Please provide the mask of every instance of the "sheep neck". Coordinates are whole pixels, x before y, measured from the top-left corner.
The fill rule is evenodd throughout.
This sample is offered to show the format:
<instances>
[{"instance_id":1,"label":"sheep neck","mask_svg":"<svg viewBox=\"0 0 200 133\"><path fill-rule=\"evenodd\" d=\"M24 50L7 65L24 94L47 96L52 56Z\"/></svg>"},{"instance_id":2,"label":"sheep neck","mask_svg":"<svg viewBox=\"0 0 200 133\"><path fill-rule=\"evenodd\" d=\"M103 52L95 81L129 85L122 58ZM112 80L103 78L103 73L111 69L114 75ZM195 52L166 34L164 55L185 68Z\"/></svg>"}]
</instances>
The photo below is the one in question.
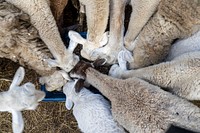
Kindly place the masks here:
<instances>
[{"instance_id":1,"label":"sheep neck","mask_svg":"<svg viewBox=\"0 0 200 133\"><path fill-rule=\"evenodd\" d=\"M116 93L116 92L120 92L118 87L114 87L115 83L116 85L117 80L113 78L106 75L102 74L94 69L92 68L88 68L86 71L86 79L88 82L89 83L96 88L105 96L109 99L113 99L113 97L117 96Z\"/></svg>"}]
</instances>

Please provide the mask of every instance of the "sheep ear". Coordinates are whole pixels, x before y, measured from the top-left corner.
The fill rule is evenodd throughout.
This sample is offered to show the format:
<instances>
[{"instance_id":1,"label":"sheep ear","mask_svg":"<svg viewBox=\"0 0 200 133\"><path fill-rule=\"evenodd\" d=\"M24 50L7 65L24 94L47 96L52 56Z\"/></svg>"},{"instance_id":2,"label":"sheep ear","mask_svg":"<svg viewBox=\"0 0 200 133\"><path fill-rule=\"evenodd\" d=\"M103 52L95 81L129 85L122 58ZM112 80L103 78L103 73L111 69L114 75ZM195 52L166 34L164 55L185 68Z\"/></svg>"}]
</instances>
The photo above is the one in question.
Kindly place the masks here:
<instances>
[{"instance_id":1,"label":"sheep ear","mask_svg":"<svg viewBox=\"0 0 200 133\"><path fill-rule=\"evenodd\" d=\"M43 100L46 94L45 93L45 92L37 90L36 89L35 96L37 100L37 102L39 102Z\"/></svg>"},{"instance_id":2,"label":"sheep ear","mask_svg":"<svg viewBox=\"0 0 200 133\"><path fill-rule=\"evenodd\" d=\"M93 66L96 67L103 66L105 63L106 65L107 59L103 58L102 59L98 59L93 62Z\"/></svg>"},{"instance_id":3,"label":"sheep ear","mask_svg":"<svg viewBox=\"0 0 200 133\"><path fill-rule=\"evenodd\" d=\"M71 109L73 105L73 102L69 99L66 97L66 101L65 105L68 110L72 110Z\"/></svg>"},{"instance_id":4,"label":"sheep ear","mask_svg":"<svg viewBox=\"0 0 200 133\"><path fill-rule=\"evenodd\" d=\"M14 133L22 133L24 128L24 121L22 115L23 114L19 111L12 110L11 114L12 112L12 128Z\"/></svg>"},{"instance_id":5,"label":"sheep ear","mask_svg":"<svg viewBox=\"0 0 200 133\"><path fill-rule=\"evenodd\" d=\"M108 35L109 37L108 32L105 32L103 35L103 36L100 42L100 46L102 47L107 44L108 40Z\"/></svg>"},{"instance_id":6,"label":"sheep ear","mask_svg":"<svg viewBox=\"0 0 200 133\"><path fill-rule=\"evenodd\" d=\"M124 57L126 61L131 62L133 61L133 57L131 53L132 52L130 52L127 50L125 50L124 53Z\"/></svg>"},{"instance_id":7,"label":"sheep ear","mask_svg":"<svg viewBox=\"0 0 200 133\"><path fill-rule=\"evenodd\" d=\"M46 59L46 61L50 67L57 67L58 66L58 62L56 60L50 59Z\"/></svg>"},{"instance_id":8,"label":"sheep ear","mask_svg":"<svg viewBox=\"0 0 200 133\"><path fill-rule=\"evenodd\" d=\"M78 93L79 93L84 86L84 81L86 81L82 79L78 79L74 87L75 88L75 92Z\"/></svg>"},{"instance_id":9,"label":"sheep ear","mask_svg":"<svg viewBox=\"0 0 200 133\"><path fill-rule=\"evenodd\" d=\"M19 67L15 74L12 82L10 86L10 89L14 88L15 86L19 86L20 84L23 80L25 75L25 71L23 67Z\"/></svg>"},{"instance_id":10,"label":"sheep ear","mask_svg":"<svg viewBox=\"0 0 200 133\"><path fill-rule=\"evenodd\" d=\"M87 39L85 39L78 33L74 31L70 31L69 30L68 35L70 39L71 40L75 42L83 45L84 43L85 45L86 40Z\"/></svg>"}]
</instances>

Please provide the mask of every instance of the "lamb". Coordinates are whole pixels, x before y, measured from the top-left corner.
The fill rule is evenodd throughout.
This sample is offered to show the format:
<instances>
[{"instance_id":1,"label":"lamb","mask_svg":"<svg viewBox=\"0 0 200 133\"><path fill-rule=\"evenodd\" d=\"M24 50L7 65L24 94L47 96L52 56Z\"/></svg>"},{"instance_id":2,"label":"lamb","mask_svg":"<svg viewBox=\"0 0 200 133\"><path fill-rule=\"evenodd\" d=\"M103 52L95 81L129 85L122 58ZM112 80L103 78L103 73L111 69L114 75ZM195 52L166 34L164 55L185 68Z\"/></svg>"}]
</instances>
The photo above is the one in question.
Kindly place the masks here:
<instances>
[{"instance_id":1,"label":"lamb","mask_svg":"<svg viewBox=\"0 0 200 133\"><path fill-rule=\"evenodd\" d=\"M109 33L105 32L107 26L109 13L109 0L79 0L81 4L85 5L86 9L87 28L88 28L87 34L87 38L85 40L84 38L80 36L80 34L74 31L69 31L69 38L75 42L76 42L83 45L83 49L81 51L81 56L89 60L96 60L90 55L94 52L92 51L106 44L108 40L108 34Z\"/></svg>"},{"instance_id":2,"label":"lamb","mask_svg":"<svg viewBox=\"0 0 200 133\"><path fill-rule=\"evenodd\" d=\"M197 0L161 0L157 11L153 16L148 22L137 37L136 39L130 46L126 47L128 50L133 51L133 59L130 63L130 69L135 69L145 67L154 64L160 63L167 55L171 46L172 42L176 39L187 37L191 35L200 29L200 7Z\"/></svg>"},{"instance_id":3,"label":"lamb","mask_svg":"<svg viewBox=\"0 0 200 133\"><path fill-rule=\"evenodd\" d=\"M38 105L38 101L39 102L45 97L45 93L41 91L35 89L35 85L29 82L19 86L23 80L25 75L25 71L23 67L19 67L15 74L12 82L8 91L0 93L0 110L1 112L5 112L7 111L11 113L12 113L12 124L13 132L16 133L23 133L24 123L21 111L24 110L35 110Z\"/></svg>"},{"instance_id":4,"label":"lamb","mask_svg":"<svg viewBox=\"0 0 200 133\"><path fill-rule=\"evenodd\" d=\"M200 109L196 106L186 100L179 97L163 90L162 89L143 80L135 77L123 80L114 78L110 76L105 75L99 72L92 68L88 64L88 67L81 68L76 66L72 71L72 76L77 75L81 77L85 77L86 81L90 84L96 88L106 97L111 101L111 106L112 114L115 120L127 130L131 133L165 133L165 132L171 124L184 128L195 131L200 132L200 124L199 126L200 118L199 120L200 114ZM78 62L77 66L82 66L85 64L79 64Z\"/></svg>"},{"instance_id":5,"label":"lamb","mask_svg":"<svg viewBox=\"0 0 200 133\"><path fill-rule=\"evenodd\" d=\"M136 77L149 82L153 84L157 85L177 95L185 98L189 100L199 100L200 98L200 85L200 80L199 82L200 77L200 73L199 64L200 64L199 59L200 55L200 51L195 51L193 52L189 52L181 55L175 58L171 61L164 62L159 64L134 70L127 70L123 69L116 64L112 66L109 72L109 75L113 76L113 77L125 79L133 77ZM120 56L126 57L125 56L126 52L122 52Z\"/></svg>"},{"instance_id":6,"label":"lamb","mask_svg":"<svg viewBox=\"0 0 200 133\"><path fill-rule=\"evenodd\" d=\"M152 15L155 11L160 1L161 0L111 0L110 3L110 19L109 40L107 44L104 47L96 49L92 54L93 58L97 58L102 57L107 59L107 63L112 64L116 63L117 61L117 56L120 50L125 50L124 45L126 46L136 38L136 37ZM127 31L124 38L124 17L125 7L127 3L131 3L132 8L132 12L129 23Z\"/></svg>"},{"instance_id":7,"label":"lamb","mask_svg":"<svg viewBox=\"0 0 200 133\"><path fill-rule=\"evenodd\" d=\"M67 49L66 48L60 36L55 20L50 9L49 2L48 0L30 0L26 1L22 0L5 0L8 2L14 5L26 13L30 16L31 22L36 28L38 31L41 38L47 46L55 59L48 59L46 60L49 64L50 65L54 67L57 66L64 70L68 72L72 69L79 60L78 56L77 56L73 54Z\"/></svg>"},{"instance_id":8,"label":"lamb","mask_svg":"<svg viewBox=\"0 0 200 133\"><path fill-rule=\"evenodd\" d=\"M168 61L173 60L173 58L180 56L180 55L188 52L199 51L200 49L200 31L199 31L190 37L179 40L172 44L172 45L166 59L164 60Z\"/></svg>"},{"instance_id":9,"label":"lamb","mask_svg":"<svg viewBox=\"0 0 200 133\"><path fill-rule=\"evenodd\" d=\"M66 83L69 78L68 79L67 73L61 70L57 70L56 68L50 67L46 61L44 60L47 60L53 57L49 50L44 43L40 38L37 31L30 23L30 21L29 16L14 6L6 2L1 2L0 5L2 7L4 7L0 9L0 38L1 36L0 43L0 57L5 58L11 59L12 61L19 62L22 66L27 66L31 69L35 70L41 76L41 83L46 85L47 90L51 91L59 89ZM71 42L68 50L72 52L70 53L72 54L75 47ZM56 80L60 80L60 84L57 84ZM57 78L55 81L55 77ZM48 81L51 80L51 82Z\"/></svg>"},{"instance_id":10,"label":"lamb","mask_svg":"<svg viewBox=\"0 0 200 133\"><path fill-rule=\"evenodd\" d=\"M125 133L124 129L118 125L118 123L114 121L110 109L110 105L108 101L102 96L99 94L95 94L91 92L85 88L83 88L82 89L83 84L82 80L78 80L76 79L75 81L71 80L72 81L67 82L63 88L63 90L66 96L66 107L69 111L73 105L73 114L78 122L78 126L82 132L87 133ZM79 93L75 92L75 89L80 89L78 88L82 88Z\"/></svg>"}]
</instances>

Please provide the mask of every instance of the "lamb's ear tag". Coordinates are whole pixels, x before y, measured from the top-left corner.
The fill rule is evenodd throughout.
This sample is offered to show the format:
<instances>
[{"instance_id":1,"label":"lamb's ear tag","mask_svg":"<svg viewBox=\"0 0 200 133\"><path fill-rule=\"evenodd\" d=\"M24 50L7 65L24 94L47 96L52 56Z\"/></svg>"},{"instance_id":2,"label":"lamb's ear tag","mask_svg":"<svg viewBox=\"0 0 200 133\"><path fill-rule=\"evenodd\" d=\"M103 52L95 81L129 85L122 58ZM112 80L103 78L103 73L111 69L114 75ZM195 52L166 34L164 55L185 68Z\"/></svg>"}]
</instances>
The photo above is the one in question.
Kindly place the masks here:
<instances>
[{"instance_id":1,"label":"lamb's ear tag","mask_svg":"<svg viewBox=\"0 0 200 133\"><path fill-rule=\"evenodd\" d=\"M78 80L75 85L75 92L78 93L79 93L84 86L84 80L82 79L78 79Z\"/></svg>"},{"instance_id":2,"label":"lamb's ear tag","mask_svg":"<svg viewBox=\"0 0 200 133\"><path fill-rule=\"evenodd\" d=\"M100 59L98 59L93 62L93 66L96 67L102 66L108 61L104 58Z\"/></svg>"}]
</instances>

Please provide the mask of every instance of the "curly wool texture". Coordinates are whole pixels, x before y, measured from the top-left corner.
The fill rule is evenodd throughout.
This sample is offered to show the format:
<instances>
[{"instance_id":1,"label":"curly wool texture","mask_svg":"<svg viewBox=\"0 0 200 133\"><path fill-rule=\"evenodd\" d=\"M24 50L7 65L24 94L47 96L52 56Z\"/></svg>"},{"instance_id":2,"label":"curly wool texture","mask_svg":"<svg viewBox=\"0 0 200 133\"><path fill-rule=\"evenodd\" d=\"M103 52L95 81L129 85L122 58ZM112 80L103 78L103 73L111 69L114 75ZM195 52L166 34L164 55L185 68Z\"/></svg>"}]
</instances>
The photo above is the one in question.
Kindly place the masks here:
<instances>
[{"instance_id":1,"label":"curly wool texture","mask_svg":"<svg viewBox=\"0 0 200 133\"><path fill-rule=\"evenodd\" d=\"M101 95L99 94L95 94L84 88L83 87L79 93L76 93L74 88L75 87L71 86L67 88L64 87L64 93L65 93L68 100L66 102L69 100L73 102L74 104L73 109L73 113L77 121L78 125L78 126L82 132L87 133L125 133L124 129L115 121L114 120L111 113L110 106L109 102Z\"/></svg>"},{"instance_id":2,"label":"curly wool texture","mask_svg":"<svg viewBox=\"0 0 200 133\"><path fill-rule=\"evenodd\" d=\"M139 68L147 66L161 62L166 56L168 53L171 46L171 44L175 39L184 37L189 36L195 31L196 31L200 28L196 26L200 23L200 11L197 2L194 0L162 0L159 5L158 10L154 15L149 21L138 36L134 43L135 48L134 46L133 52L134 58L133 62L130 63L130 68Z\"/></svg>"},{"instance_id":3,"label":"curly wool texture","mask_svg":"<svg viewBox=\"0 0 200 133\"><path fill-rule=\"evenodd\" d=\"M43 43L39 37L37 30L30 24L29 16L18 9L12 5L7 3L8 2L1 2L0 5L0 38L1 36L0 43L0 48L1 46L0 53L0 57L2 57L10 59L16 62L18 62L22 65L25 65L32 69L34 69L38 74L43 75L47 75L55 71L54 69L50 68L44 60L45 59L51 58L52 56L45 44Z\"/></svg>"},{"instance_id":4,"label":"curly wool texture","mask_svg":"<svg viewBox=\"0 0 200 133\"><path fill-rule=\"evenodd\" d=\"M86 81L96 88L105 96L111 101L112 109L112 113L115 120L127 130L132 133L164 133L167 129L172 123L178 126L187 128L195 131L195 130L199 132L200 127L199 123L200 109L186 100L178 97L167 92L162 90L162 89L147 82L137 78L132 78L124 80L120 79L113 78L109 76L100 73L92 68L88 68L86 71Z\"/></svg>"},{"instance_id":5,"label":"curly wool texture","mask_svg":"<svg viewBox=\"0 0 200 133\"><path fill-rule=\"evenodd\" d=\"M74 55L72 50L68 50L64 44L60 36L56 22L54 18L50 9L49 2L48 0L25 0L27 1L21 0L5 0L8 2L14 5L29 15L30 17L31 24L37 29L40 36L40 37L47 46L50 51L52 54L55 60L48 60L49 64L53 66L57 66L64 70L68 72L73 68L78 61L79 59L78 57Z\"/></svg>"},{"instance_id":6,"label":"curly wool texture","mask_svg":"<svg viewBox=\"0 0 200 133\"><path fill-rule=\"evenodd\" d=\"M169 91L180 96L190 100L199 100L200 98L200 80L199 82L200 76L200 68L199 70L200 64L200 52L198 51L196 52L189 52L177 57L173 60L169 62L166 62L151 66L135 70L123 71L120 69L116 69L115 71L117 76L114 77L116 77L126 79L126 78L137 77L164 88Z\"/></svg>"}]
</instances>

